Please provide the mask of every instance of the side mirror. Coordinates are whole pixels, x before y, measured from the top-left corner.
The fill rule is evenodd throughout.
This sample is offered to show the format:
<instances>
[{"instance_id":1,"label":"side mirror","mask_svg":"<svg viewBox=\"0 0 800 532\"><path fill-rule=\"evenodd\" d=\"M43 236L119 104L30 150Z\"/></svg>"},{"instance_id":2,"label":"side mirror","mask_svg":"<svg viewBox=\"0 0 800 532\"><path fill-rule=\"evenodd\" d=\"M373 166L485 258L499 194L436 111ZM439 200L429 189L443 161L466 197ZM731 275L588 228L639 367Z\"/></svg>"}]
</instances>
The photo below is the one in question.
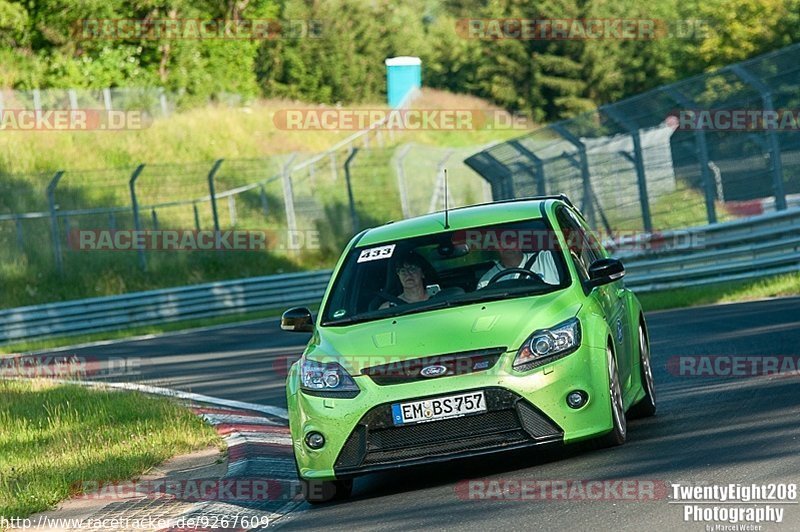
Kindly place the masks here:
<instances>
[{"instance_id":1,"label":"side mirror","mask_svg":"<svg viewBox=\"0 0 800 532\"><path fill-rule=\"evenodd\" d=\"M286 331L297 332L313 332L314 328L314 324L310 309L303 307L296 307L288 310L283 313L281 319L281 329Z\"/></svg>"},{"instance_id":2,"label":"side mirror","mask_svg":"<svg viewBox=\"0 0 800 532\"><path fill-rule=\"evenodd\" d=\"M614 282L622 278L625 274L624 266L620 260L611 258L598 259L589 266L589 285L592 287L600 286Z\"/></svg>"}]
</instances>

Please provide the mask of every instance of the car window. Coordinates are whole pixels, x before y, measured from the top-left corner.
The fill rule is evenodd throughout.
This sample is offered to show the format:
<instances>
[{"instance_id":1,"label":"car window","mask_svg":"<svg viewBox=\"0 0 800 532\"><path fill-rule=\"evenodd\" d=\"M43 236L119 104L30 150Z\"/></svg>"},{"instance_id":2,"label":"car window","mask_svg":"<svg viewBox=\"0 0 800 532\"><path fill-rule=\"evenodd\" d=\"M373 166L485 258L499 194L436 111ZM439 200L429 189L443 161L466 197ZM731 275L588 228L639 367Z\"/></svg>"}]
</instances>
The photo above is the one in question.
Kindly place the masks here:
<instances>
[{"instance_id":1,"label":"car window","mask_svg":"<svg viewBox=\"0 0 800 532\"><path fill-rule=\"evenodd\" d=\"M569 281L561 250L552 230L543 218L519 222L470 228L357 247L351 250L340 268L322 313L323 324L373 319L414 311L424 311L443 306L452 306L485 300L540 294L563 288ZM521 268L532 273L504 272L507 268Z\"/></svg>"},{"instance_id":2,"label":"car window","mask_svg":"<svg viewBox=\"0 0 800 532\"><path fill-rule=\"evenodd\" d=\"M588 280L589 276L589 267L596 260L605 256L597 241L594 237L589 237L582 226L569 210L564 207L559 207L556 214L556 218L566 241L570 256L583 280Z\"/></svg>"}]
</instances>

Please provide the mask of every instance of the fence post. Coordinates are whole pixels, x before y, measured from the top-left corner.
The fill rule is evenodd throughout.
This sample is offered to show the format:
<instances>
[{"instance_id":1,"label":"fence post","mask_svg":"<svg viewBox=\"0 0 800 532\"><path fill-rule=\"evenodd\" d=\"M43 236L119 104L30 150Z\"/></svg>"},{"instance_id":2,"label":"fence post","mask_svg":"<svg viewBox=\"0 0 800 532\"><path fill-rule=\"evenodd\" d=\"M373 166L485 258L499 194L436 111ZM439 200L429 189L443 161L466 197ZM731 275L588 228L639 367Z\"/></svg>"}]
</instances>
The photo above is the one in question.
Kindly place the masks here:
<instances>
[{"instance_id":1,"label":"fence post","mask_svg":"<svg viewBox=\"0 0 800 532\"><path fill-rule=\"evenodd\" d=\"M333 177L333 181L335 182L338 178L338 168L335 151L331 151L330 153L330 157L331 173Z\"/></svg>"},{"instance_id":2,"label":"fence post","mask_svg":"<svg viewBox=\"0 0 800 532\"><path fill-rule=\"evenodd\" d=\"M702 128L697 128L695 131L700 170L702 178L705 195L705 200L708 220L709 224L717 222L715 202L716 192L716 187L712 176L709 171L709 161L707 144L705 132ZM688 110L695 106L694 102L673 88L666 88L662 91L674 101Z\"/></svg>"},{"instance_id":3,"label":"fence post","mask_svg":"<svg viewBox=\"0 0 800 532\"><path fill-rule=\"evenodd\" d=\"M3 112L5 108L4 105L4 97L3 90L0 89L0 112Z\"/></svg>"},{"instance_id":4,"label":"fence post","mask_svg":"<svg viewBox=\"0 0 800 532\"><path fill-rule=\"evenodd\" d=\"M104 88L102 92L103 92L104 106L106 111L110 111L114 108L112 106L111 93L110 88Z\"/></svg>"},{"instance_id":5,"label":"fence post","mask_svg":"<svg viewBox=\"0 0 800 532\"><path fill-rule=\"evenodd\" d=\"M353 160L356 156L359 149L353 146L349 155L344 164L347 191L348 193L348 197L353 233L357 233L360 225L355 205L351 181L351 177L350 166Z\"/></svg>"},{"instance_id":6,"label":"fence post","mask_svg":"<svg viewBox=\"0 0 800 532\"><path fill-rule=\"evenodd\" d=\"M199 233L200 230L200 224L198 207L196 202L193 202L193 212L194 216L195 228Z\"/></svg>"},{"instance_id":7,"label":"fence post","mask_svg":"<svg viewBox=\"0 0 800 532\"><path fill-rule=\"evenodd\" d=\"M78 110L77 96L76 92L73 88L68 90L68 94L70 105L70 109L73 110Z\"/></svg>"},{"instance_id":8,"label":"fence post","mask_svg":"<svg viewBox=\"0 0 800 532\"><path fill-rule=\"evenodd\" d=\"M16 218L15 221L16 231L16 235L17 243L20 249L20 251L24 251L24 235L23 230L22 223L20 218Z\"/></svg>"},{"instance_id":9,"label":"fence post","mask_svg":"<svg viewBox=\"0 0 800 532\"><path fill-rule=\"evenodd\" d=\"M429 205L428 212L435 212L439 202L439 199L445 195L444 202L452 207L452 204L449 190L446 190L445 181L445 164L452 154L452 150L448 150L443 158L437 163L436 180L434 187L434 192Z\"/></svg>"},{"instance_id":10,"label":"fence post","mask_svg":"<svg viewBox=\"0 0 800 532\"><path fill-rule=\"evenodd\" d=\"M297 223L294 205L293 186L291 175L293 162L296 157L296 153L292 153L288 160L284 165L282 169L282 183L288 235L286 240L291 243L297 235ZM289 253L296 254L296 249L292 246Z\"/></svg>"},{"instance_id":11,"label":"fence post","mask_svg":"<svg viewBox=\"0 0 800 532\"><path fill-rule=\"evenodd\" d=\"M519 142L519 140L513 140L508 143L513 145L518 151L532 160L535 169L534 176L533 176L536 182L537 192L538 195L542 196L546 195L546 179L545 177L543 160Z\"/></svg>"},{"instance_id":12,"label":"fence post","mask_svg":"<svg viewBox=\"0 0 800 532\"><path fill-rule=\"evenodd\" d=\"M169 114L167 102L165 92L163 87L159 87L159 100L162 114L163 118L169 116Z\"/></svg>"},{"instance_id":13,"label":"fence post","mask_svg":"<svg viewBox=\"0 0 800 532\"><path fill-rule=\"evenodd\" d=\"M224 159L217 159L213 165L208 175L208 182L213 219L215 233L220 233L220 228L216 200L214 178Z\"/></svg>"},{"instance_id":14,"label":"fence post","mask_svg":"<svg viewBox=\"0 0 800 532\"><path fill-rule=\"evenodd\" d=\"M41 97L40 90L38 89L33 89L32 93L34 110L38 112L41 111Z\"/></svg>"},{"instance_id":15,"label":"fence post","mask_svg":"<svg viewBox=\"0 0 800 532\"><path fill-rule=\"evenodd\" d=\"M770 155L772 164L773 184L773 188L776 210L786 210L787 206L785 190L783 182L783 170L780 145L776 130L773 128L767 132L770 148ZM740 64L737 64L730 67L733 72L737 75L746 83L750 85L758 91L761 95L765 111L775 111L771 91L763 81L755 77Z\"/></svg>"},{"instance_id":16,"label":"fence post","mask_svg":"<svg viewBox=\"0 0 800 532\"><path fill-rule=\"evenodd\" d=\"M228 196L228 205L229 215L231 227L235 227L237 220L236 211L235 196L232 194Z\"/></svg>"},{"instance_id":17,"label":"fence post","mask_svg":"<svg viewBox=\"0 0 800 532\"><path fill-rule=\"evenodd\" d=\"M633 144L633 150L631 162L633 162L637 176L639 198L644 229L648 234L653 232L652 222L644 163L639 128L633 123L622 113L610 106L603 106L599 109L613 120L629 131Z\"/></svg>"},{"instance_id":18,"label":"fence post","mask_svg":"<svg viewBox=\"0 0 800 532\"><path fill-rule=\"evenodd\" d=\"M265 218L267 218L269 214L269 210L268 201L264 185L262 183L260 186L260 197L262 208Z\"/></svg>"},{"instance_id":19,"label":"fence post","mask_svg":"<svg viewBox=\"0 0 800 532\"><path fill-rule=\"evenodd\" d=\"M404 218L408 218L411 217L404 170L404 161L410 150L412 144L406 144L400 148L400 149L395 162L395 166L398 183L398 189L400 194L401 206L401 210Z\"/></svg>"},{"instance_id":20,"label":"fence post","mask_svg":"<svg viewBox=\"0 0 800 532\"><path fill-rule=\"evenodd\" d=\"M55 173L47 187L46 191L50 213L51 223L51 232L53 243L53 250L56 267L59 274L63 274L63 266L60 241L59 226L57 215L57 208L55 202L55 190L65 171L59 171Z\"/></svg>"},{"instance_id":21,"label":"fence post","mask_svg":"<svg viewBox=\"0 0 800 532\"><path fill-rule=\"evenodd\" d=\"M134 228L138 235L141 228L139 208L135 187L136 180L137 180L146 165L140 163L136 168L132 174L129 183L134 223ZM147 267L145 254L143 249L139 248L137 251L141 270L146 271Z\"/></svg>"},{"instance_id":22,"label":"fence post","mask_svg":"<svg viewBox=\"0 0 800 532\"><path fill-rule=\"evenodd\" d=\"M568 131L559 123L548 126L554 131L564 138L568 142L577 148L579 160L579 168L581 173L583 192L583 203L580 209L590 222L591 226L595 226L595 212L590 179L590 174L585 144L579 138Z\"/></svg>"}]
</instances>

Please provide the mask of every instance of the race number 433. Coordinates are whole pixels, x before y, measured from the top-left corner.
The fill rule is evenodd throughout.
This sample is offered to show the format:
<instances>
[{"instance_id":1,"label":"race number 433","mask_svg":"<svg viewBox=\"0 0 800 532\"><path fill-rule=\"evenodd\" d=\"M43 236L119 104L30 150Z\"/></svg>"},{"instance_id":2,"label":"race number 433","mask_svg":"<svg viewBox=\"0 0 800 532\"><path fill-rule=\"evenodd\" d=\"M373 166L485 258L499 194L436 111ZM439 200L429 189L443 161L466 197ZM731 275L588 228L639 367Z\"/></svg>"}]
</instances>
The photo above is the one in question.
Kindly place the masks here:
<instances>
[{"instance_id":1,"label":"race number 433","mask_svg":"<svg viewBox=\"0 0 800 532\"><path fill-rule=\"evenodd\" d=\"M395 248L395 244L365 249L361 251L357 261L359 263L376 260L386 259L391 257Z\"/></svg>"}]
</instances>

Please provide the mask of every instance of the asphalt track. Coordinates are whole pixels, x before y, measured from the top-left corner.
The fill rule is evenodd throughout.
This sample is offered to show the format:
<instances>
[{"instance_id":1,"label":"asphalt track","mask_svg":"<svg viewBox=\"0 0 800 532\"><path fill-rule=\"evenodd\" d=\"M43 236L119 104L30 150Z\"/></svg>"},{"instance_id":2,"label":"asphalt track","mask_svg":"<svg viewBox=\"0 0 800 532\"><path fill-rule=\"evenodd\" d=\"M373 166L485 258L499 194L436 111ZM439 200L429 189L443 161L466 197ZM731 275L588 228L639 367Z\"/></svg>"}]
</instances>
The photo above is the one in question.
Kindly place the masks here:
<instances>
[{"instance_id":1,"label":"asphalt track","mask_svg":"<svg viewBox=\"0 0 800 532\"><path fill-rule=\"evenodd\" d=\"M359 478L351 500L312 508L305 503L276 526L291 530L401 530L424 529L513 530L545 529L566 530L706 530L705 522L684 522L684 506L662 494L652 501L591 500L577 493L569 500L465 500L457 488L469 479L516 481L584 481L608 479L638 479L658 486L737 483L748 484L800 483L800 376L793 374L776 377L695 377L679 375L670 364L677 356L710 355L763 356L800 355L800 298L782 299L653 313L648 316L659 404L657 417L629 423L628 442L620 448L596 450L587 445L542 449ZM275 319L235 326L68 350L87 359L130 358L140 372L126 379L237 400L286 407L283 386L287 358L297 358L308 336L281 332ZM761 530L800 530L800 504L772 504L784 510L782 524L764 523Z\"/></svg>"}]
</instances>

